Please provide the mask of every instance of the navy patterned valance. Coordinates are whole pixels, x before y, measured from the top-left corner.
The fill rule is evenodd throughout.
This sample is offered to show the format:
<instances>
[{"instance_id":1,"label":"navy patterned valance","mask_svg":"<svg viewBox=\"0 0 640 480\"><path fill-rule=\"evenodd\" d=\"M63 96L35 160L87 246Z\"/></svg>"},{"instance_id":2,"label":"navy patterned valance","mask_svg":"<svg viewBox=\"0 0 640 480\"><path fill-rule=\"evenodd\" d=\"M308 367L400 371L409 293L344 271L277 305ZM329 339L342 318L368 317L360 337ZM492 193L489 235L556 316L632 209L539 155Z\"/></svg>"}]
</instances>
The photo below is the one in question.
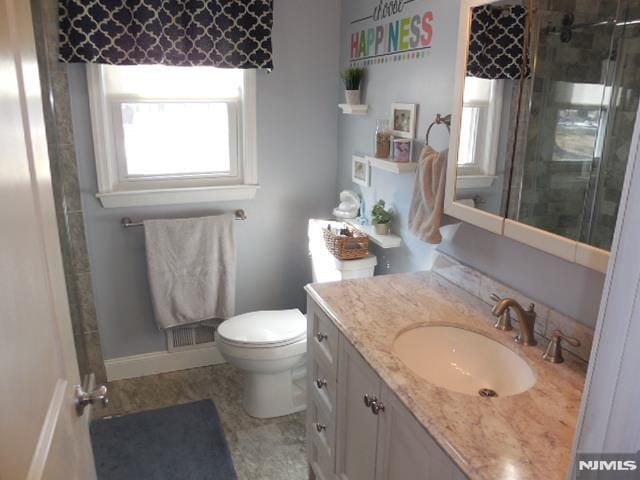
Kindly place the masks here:
<instances>
[{"instance_id":1,"label":"navy patterned valance","mask_svg":"<svg viewBox=\"0 0 640 480\"><path fill-rule=\"evenodd\" d=\"M487 79L518 79L528 77L530 71L526 45L527 37L527 9L519 5L514 5L494 7L490 5L484 5L472 9L467 70L467 75Z\"/></svg>"},{"instance_id":2,"label":"navy patterned valance","mask_svg":"<svg viewBox=\"0 0 640 480\"><path fill-rule=\"evenodd\" d=\"M121 65L158 64L177 66L213 66L221 68L258 68L269 69L273 68L271 35L273 20L273 0L59 0L60 26L60 60L69 63L95 63Z\"/></svg>"}]
</instances>

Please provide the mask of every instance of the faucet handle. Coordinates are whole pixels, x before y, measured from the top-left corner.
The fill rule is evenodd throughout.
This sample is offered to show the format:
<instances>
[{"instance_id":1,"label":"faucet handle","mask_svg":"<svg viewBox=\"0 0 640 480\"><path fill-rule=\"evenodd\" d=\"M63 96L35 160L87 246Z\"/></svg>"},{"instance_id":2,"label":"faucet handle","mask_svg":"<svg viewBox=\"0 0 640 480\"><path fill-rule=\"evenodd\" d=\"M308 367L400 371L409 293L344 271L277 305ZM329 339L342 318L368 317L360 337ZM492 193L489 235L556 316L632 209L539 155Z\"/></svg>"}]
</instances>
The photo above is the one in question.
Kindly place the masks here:
<instances>
[{"instance_id":1,"label":"faucet handle","mask_svg":"<svg viewBox=\"0 0 640 480\"><path fill-rule=\"evenodd\" d=\"M564 360L562 353L562 347L561 343L563 339L572 346L577 347L581 345L581 343L578 339L565 335L561 330L557 329L552 332L552 337L543 355L542 354L543 359L552 363L562 363Z\"/></svg>"},{"instance_id":2,"label":"faucet handle","mask_svg":"<svg viewBox=\"0 0 640 480\"><path fill-rule=\"evenodd\" d=\"M561 330L557 329L555 330L554 330L552 334L552 338L556 338L556 337L562 340L564 340L571 345L575 347L580 347L581 343L577 338L569 336L565 334Z\"/></svg>"},{"instance_id":3,"label":"faucet handle","mask_svg":"<svg viewBox=\"0 0 640 480\"><path fill-rule=\"evenodd\" d=\"M503 299L498 295L495 293L491 293L490 296L491 299L497 302L498 302Z\"/></svg>"}]
</instances>

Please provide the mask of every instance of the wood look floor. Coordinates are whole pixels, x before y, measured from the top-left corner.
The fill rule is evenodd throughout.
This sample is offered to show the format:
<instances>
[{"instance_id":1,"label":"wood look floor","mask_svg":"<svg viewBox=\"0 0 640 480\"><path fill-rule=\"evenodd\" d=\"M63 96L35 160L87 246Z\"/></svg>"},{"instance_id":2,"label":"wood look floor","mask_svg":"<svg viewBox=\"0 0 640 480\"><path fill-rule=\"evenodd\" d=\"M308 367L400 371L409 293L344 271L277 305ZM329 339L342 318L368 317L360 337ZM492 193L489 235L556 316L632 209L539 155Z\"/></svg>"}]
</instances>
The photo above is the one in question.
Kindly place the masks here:
<instances>
[{"instance_id":1,"label":"wood look floor","mask_svg":"<svg viewBox=\"0 0 640 480\"><path fill-rule=\"evenodd\" d=\"M298 414L266 420L255 419L246 414L241 406L242 383L242 372L226 364L116 381L108 383L110 403L106 409L96 409L95 415L100 417L118 415L159 408L210 398L216 405L225 431L239 480L305 480L309 477L306 457L304 412Z\"/></svg>"}]
</instances>

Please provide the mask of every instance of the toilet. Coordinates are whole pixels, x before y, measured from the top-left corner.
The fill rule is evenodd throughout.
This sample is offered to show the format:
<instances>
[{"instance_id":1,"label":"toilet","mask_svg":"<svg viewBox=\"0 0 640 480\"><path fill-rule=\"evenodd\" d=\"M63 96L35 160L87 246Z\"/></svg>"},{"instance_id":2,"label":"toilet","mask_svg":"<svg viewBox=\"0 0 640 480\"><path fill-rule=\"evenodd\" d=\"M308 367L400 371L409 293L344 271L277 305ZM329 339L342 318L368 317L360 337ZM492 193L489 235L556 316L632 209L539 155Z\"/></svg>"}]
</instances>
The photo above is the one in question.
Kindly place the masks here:
<instances>
[{"instance_id":1,"label":"toilet","mask_svg":"<svg viewBox=\"0 0 640 480\"><path fill-rule=\"evenodd\" d=\"M221 323L217 330L216 342L220 352L227 362L245 372L243 399L244 410L252 417L269 418L291 414L306 409L306 373L307 319L297 308L287 310L261 311L247 313L230 318ZM309 242L314 282L323 282L372 277L377 263L376 257L370 254L362 259L342 261L335 258L327 250L322 239L321 225L327 220L309 220Z\"/></svg>"}]
</instances>

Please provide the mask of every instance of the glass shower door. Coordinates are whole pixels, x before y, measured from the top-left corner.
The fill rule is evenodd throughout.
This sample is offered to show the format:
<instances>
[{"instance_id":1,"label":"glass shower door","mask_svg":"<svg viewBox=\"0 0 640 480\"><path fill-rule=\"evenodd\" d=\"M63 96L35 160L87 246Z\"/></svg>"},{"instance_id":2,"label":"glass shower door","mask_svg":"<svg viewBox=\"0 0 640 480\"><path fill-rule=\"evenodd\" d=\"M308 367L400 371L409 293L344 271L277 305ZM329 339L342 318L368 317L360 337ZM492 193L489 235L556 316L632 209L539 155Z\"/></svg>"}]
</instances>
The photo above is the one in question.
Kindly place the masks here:
<instances>
[{"instance_id":1,"label":"glass shower door","mask_svg":"<svg viewBox=\"0 0 640 480\"><path fill-rule=\"evenodd\" d=\"M607 115L601 159L594 167L590 191L592 192L585 205L585 216L580 241L605 249L610 250L629 153L631 139L640 98L640 0L622 0L619 5L617 22L613 35L612 49L609 68L609 94L603 106L607 109Z\"/></svg>"}]
</instances>

